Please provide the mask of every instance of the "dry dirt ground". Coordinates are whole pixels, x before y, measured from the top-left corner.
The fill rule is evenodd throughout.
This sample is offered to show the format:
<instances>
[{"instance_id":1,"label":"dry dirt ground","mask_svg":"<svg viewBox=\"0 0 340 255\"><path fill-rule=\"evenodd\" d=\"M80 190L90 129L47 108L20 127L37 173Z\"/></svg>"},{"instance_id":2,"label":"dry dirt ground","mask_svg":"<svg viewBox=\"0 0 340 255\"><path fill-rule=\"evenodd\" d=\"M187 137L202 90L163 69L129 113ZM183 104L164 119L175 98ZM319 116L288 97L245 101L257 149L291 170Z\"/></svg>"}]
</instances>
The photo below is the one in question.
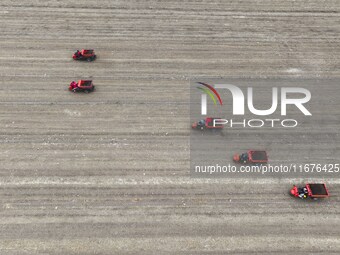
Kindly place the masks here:
<instances>
[{"instance_id":1,"label":"dry dirt ground","mask_svg":"<svg viewBox=\"0 0 340 255\"><path fill-rule=\"evenodd\" d=\"M205 0L175 1L44 0L1 0L0 6L0 254L108 254L340 254L340 186L337 178L326 180L333 195L330 199L313 203L294 200L287 193L292 183L306 181L289 179L193 179L189 177L189 80L198 77L340 78L339 68L340 48L340 3L336 0L319 0L299 1L265 0L209 1ZM333 126L314 131L315 140L307 140L294 147L294 141L287 136L291 146L282 146L280 157L284 158L292 150L327 149L327 143L333 143L330 157L339 161L339 92L333 86L329 101L324 96L320 103L333 117ZM91 94L73 94L67 91L68 82L82 78L93 78L97 91ZM99 58L93 63L74 62L71 58L73 50L85 47L95 48ZM325 92L321 87L315 87L316 94ZM262 136L270 144L270 137Z\"/></svg>"}]
</instances>

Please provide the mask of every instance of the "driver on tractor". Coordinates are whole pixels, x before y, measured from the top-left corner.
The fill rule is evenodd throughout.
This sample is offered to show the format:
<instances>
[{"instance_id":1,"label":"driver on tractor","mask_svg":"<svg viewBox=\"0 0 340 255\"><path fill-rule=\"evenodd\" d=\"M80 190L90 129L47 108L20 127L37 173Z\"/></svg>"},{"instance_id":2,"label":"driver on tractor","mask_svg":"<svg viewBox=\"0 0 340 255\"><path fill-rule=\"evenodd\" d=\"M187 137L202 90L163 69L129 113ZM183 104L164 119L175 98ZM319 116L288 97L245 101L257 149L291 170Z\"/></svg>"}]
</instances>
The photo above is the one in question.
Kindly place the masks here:
<instances>
[{"instance_id":1,"label":"driver on tractor","mask_svg":"<svg viewBox=\"0 0 340 255\"><path fill-rule=\"evenodd\" d=\"M246 153L242 153L240 157L240 162L247 163L248 159L248 154Z\"/></svg>"},{"instance_id":2,"label":"driver on tractor","mask_svg":"<svg viewBox=\"0 0 340 255\"><path fill-rule=\"evenodd\" d=\"M298 189L299 195L298 196L302 199L309 197L308 196L308 191L306 187L302 187L304 188L300 188Z\"/></svg>"},{"instance_id":3,"label":"driver on tractor","mask_svg":"<svg viewBox=\"0 0 340 255\"><path fill-rule=\"evenodd\" d=\"M76 58L77 57L80 57L81 55L80 51L78 49L75 53Z\"/></svg>"},{"instance_id":4,"label":"driver on tractor","mask_svg":"<svg viewBox=\"0 0 340 255\"><path fill-rule=\"evenodd\" d=\"M198 123L198 126L201 127L205 127L205 123L206 123L204 119L202 121L201 119Z\"/></svg>"}]
</instances>

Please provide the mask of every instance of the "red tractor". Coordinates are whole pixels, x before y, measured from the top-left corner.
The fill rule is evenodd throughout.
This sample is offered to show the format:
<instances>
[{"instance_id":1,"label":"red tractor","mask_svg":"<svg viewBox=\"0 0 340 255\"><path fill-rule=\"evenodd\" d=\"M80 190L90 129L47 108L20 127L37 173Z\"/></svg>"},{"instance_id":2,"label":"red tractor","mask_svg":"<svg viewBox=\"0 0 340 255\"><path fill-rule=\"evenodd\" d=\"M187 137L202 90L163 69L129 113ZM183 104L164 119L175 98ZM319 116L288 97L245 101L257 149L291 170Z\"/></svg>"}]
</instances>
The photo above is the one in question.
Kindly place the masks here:
<instances>
[{"instance_id":1,"label":"red tractor","mask_svg":"<svg viewBox=\"0 0 340 255\"><path fill-rule=\"evenodd\" d=\"M96 58L96 56L93 49L82 49L81 51L77 50L73 55L73 59L76 60L82 60L90 62L95 60Z\"/></svg>"},{"instance_id":2,"label":"red tractor","mask_svg":"<svg viewBox=\"0 0 340 255\"><path fill-rule=\"evenodd\" d=\"M241 154L234 154L233 159L233 161L237 163L248 164L263 164L268 163L268 156L266 152L267 151L254 150L250 150L246 152Z\"/></svg>"},{"instance_id":3,"label":"red tractor","mask_svg":"<svg viewBox=\"0 0 340 255\"><path fill-rule=\"evenodd\" d=\"M300 187L300 188L294 185L290 192L292 196L297 197L301 199L311 198L315 200L319 198L324 198L329 197L329 193L327 188L326 188L325 184L321 184L315 183L317 184L307 184L303 187Z\"/></svg>"},{"instance_id":4,"label":"red tractor","mask_svg":"<svg viewBox=\"0 0 340 255\"><path fill-rule=\"evenodd\" d=\"M217 120L221 118L206 117L208 118L199 121L192 124L192 128L198 130L221 130L223 129L223 125L221 124L215 123L215 120Z\"/></svg>"},{"instance_id":5,"label":"red tractor","mask_svg":"<svg viewBox=\"0 0 340 255\"><path fill-rule=\"evenodd\" d=\"M80 80L77 82L73 81L70 83L69 90L75 93L78 92L83 92L87 93L92 92L94 91L95 87L92 82L92 80Z\"/></svg>"}]
</instances>

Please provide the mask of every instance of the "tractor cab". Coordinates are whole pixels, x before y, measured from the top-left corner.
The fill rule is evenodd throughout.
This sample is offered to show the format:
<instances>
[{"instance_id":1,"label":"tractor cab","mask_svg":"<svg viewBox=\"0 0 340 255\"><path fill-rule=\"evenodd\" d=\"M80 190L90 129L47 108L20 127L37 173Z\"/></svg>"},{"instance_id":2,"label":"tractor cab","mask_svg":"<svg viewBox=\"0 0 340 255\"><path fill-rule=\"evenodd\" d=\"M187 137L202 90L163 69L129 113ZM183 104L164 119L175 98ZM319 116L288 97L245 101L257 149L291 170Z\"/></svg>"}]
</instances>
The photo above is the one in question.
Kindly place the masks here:
<instances>
[{"instance_id":1,"label":"tractor cab","mask_svg":"<svg viewBox=\"0 0 340 255\"><path fill-rule=\"evenodd\" d=\"M315 200L319 198L325 198L329 197L329 193L327 188L325 184L321 183L308 184L308 183L303 187L298 187L294 185L290 192L292 196L297 197L301 199L311 198Z\"/></svg>"},{"instance_id":2,"label":"tractor cab","mask_svg":"<svg viewBox=\"0 0 340 255\"><path fill-rule=\"evenodd\" d=\"M237 163L248 164L264 164L268 162L268 156L266 152L267 151L255 150L250 150L246 152L239 154L234 154L233 159L233 161Z\"/></svg>"},{"instance_id":3,"label":"tractor cab","mask_svg":"<svg viewBox=\"0 0 340 255\"><path fill-rule=\"evenodd\" d=\"M76 92L83 92L88 93L94 91L95 86L93 84L92 80L79 80L78 82L72 81L69 86L69 90L75 93Z\"/></svg>"},{"instance_id":4,"label":"tractor cab","mask_svg":"<svg viewBox=\"0 0 340 255\"><path fill-rule=\"evenodd\" d=\"M93 49L83 49L81 50L77 50L73 55L73 59L76 60L85 60L90 62L91 61L95 60L96 56Z\"/></svg>"},{"instance_id":5,"label":"tractor cab","mask_svg":"<svg viewBox=\"0 0 340 255\"><path fill-rule=\"evenodd\" d=\"M221 118L212 117L208 117L205 119L199 120L198 122L194 122L192 125L192 128L198 130L219 130L223 129L223 126L224 125L215 123L215 120L217 120Z\"/></svg>"}]
</instances>

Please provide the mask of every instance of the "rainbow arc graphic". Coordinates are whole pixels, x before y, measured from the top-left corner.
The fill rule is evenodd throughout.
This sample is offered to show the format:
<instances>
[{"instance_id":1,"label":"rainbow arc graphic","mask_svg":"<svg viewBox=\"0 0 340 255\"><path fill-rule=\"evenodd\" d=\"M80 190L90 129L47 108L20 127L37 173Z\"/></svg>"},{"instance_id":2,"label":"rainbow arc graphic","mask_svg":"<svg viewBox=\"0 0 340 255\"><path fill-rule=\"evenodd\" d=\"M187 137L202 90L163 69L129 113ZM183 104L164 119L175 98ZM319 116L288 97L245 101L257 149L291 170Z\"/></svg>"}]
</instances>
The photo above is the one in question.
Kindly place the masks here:
<instances>
[{"instance_id":1,"label":"rainbow arc graphic","mask_svg":"<svg viewBox=\"0 0 340 255\"><path fill-rule=\"evenodd\" d=\"M211 85L201 82L197 82L197 83L202 85L205 87L198 87L196 88L202 91L207 94L211 98L215 105L217 105L217 100L215 99L217 98L219 102L220 105L223 105L223 102L219 94ZM216 96L216 98L214 97Z\"/></svg>"},{"instance_id":2,"label":"rainbow arc graphic","mask_svg":"<svg viewBox=\"0 0 340 255\"><path fill-rule=\"evenodd\" d=\"M215 105L217 105L217 101L218 100L219 103L222 107L223 103L222 100L219 94L215 89L214 87L206 83L200 82L196 82L199 84L203 86L204 87L198 87L196 88L204 92L205 93L201 95L201 114L203 115L207 115L207 96L208 94L214 104ZM216 97L217 99L216 101Z\"/></svg>"}]
</instances>

